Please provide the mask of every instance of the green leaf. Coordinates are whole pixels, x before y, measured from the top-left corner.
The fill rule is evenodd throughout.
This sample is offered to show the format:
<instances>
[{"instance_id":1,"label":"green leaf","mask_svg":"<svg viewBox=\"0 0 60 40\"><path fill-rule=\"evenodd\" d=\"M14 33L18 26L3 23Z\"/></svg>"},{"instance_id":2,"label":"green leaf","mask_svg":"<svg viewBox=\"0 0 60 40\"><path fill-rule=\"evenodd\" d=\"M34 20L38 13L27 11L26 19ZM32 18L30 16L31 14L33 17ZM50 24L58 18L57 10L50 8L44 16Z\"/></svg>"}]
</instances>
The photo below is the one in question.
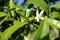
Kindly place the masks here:
<instances>
[{"instance_id":1,"label":"green leaf","mask_svg":"<svg viewBox=\"0 0 60 40\"><path fill-rule=\"evenodd\" d=\"M31 9L27 9L28 12L26 12L26 17L29 17L31 12L31 11L35 10L32 8Z\"/></svg>"},{"instance_id":2,"label":"green leaf","mask_svg":"<svg viewBox=\"0 0 60 40\"><path fill-rule=\"evenodd\" d=\"M0 40L1 40L2 31L1 33L0 31Z\"/></svg>"},{"instance_id":3,"label":"green leaf","mask_svg":"<svg viewBox=\"0 0 60 40\"><path fill-rule=\"evenodd\" d=\"M14 8L16 8L17 11L17 9L21 9L23 8L19 5L15 5L13 1L14 0L10 0L9 3L9 4L11 11L11 15L14 16L14 10L15 12ZM23 14L23 13L22 12L22 14Z\"/></svg>"},{"instance_id":4,"label":"green leaf","mask_svg":"<svg viewBox=\"0 0 60 40\"><path fill-rule=\"evenodd\" d=\"M10 0L9 3L10 9L15 8L15 3L14 5L13 0Z\"/></svg>"},{"instance_id":5,"label":"green leaf","mask_svg":"<svg viewBox=\"0 0 60 40\"><path fill-rule=\"evenodd\" d=\"M49 35L50 35L50 39L53 40L59 37L59 31L57 29L53 28L51 28Z\"/></svg>"},{"instance_id":6,"label":"green leaf","mask_svg":"<svg viewBox=\"0 0 60 40\"><path fill-rule=\"evenodd\" d=\"M40 8L41 9L45 10L45 11L48 15L48 6L44 0L28 0L29 3L30 1L30 3L38 5Z\"/></svg>"},{"instance_id":7,"label":"green leaf","mask_svg":"<svg viewBox=\"0 0 60 40\"><path fill-rule=\"evenodd\" d=\"M1 37L1 40L8 40L11 35L18 29L22 27L24 25L28 23L26 22L21 22L17 21L14 25L6 29L3 33Z\"/></svg>"},{"instance_id":8,"label":"green leaf","mask_svg":"<svg viewBox=\"0 0 60 40\"><path fill-rule=\"evenodd\" d=\"M10 0L9 2L10 10L11 8L10 12L11 10L11 15L14 16L14 10L12 9L14 9L16 5L14 4L13 0Z\"/></svg>"},{"instance_id":9,"label":"green leaf","mask_svg":"<svg viewBox=\"0 0 60 40\"><path fill-rule=\"evenodd\" d=\"M54 40L54 39L51 32L49 34L49 38L50 40Z\"/></svg>"},{"instance_id":10,"label":"green leaf","mask_svg":"<svg viewBox=\"0 0 60 40\"><path fill-rule=\"evenodd\" d=\"M7 14L3 12L0 12L0 17L6 16Z\"/></svg>"},{"instance_id":11,"label":"green leaf","mask_svg":"<svg viewBox=\"0 0 60 40\"><path fill-rule=\"evenodd\" d=\"M52 12L50 15L50 18L60 18L60 14L59 13L55 11L56 12Z\"/></svg>"},{"instance_id":12,"label":"green leaf","mask_svg":"<svg viewBox=\"0 0 60 40\"><path fill-rule=\"evenodd\" d=\"M11 15L14 16L14 10L11 10Z\"/></svg>"},{"instance_id":13,"label":"green leaf","mask_svg":"<svg viewBox=\"0 0 60 40\"><path fill-rule=\"evenodd\" d=\"M23 7L21 5L17 4L16 6L16 10L23 10Z\"/></svg>"},{"instance_id":14,"label":"green leaf","mask_svg":"<svg viewBox=\"0 0 60 40\"><path fill-rule=\"evenodd\" d=\"M35 33L34 40L40 40L47 36L49 32L49 27L47 21L46 23L47 20L46 19L42 21Z\"/></svg>"},{"instance_id":15,"label":"green leaf","mask_svg":"<svg viewBox=\"0 0 60 40\"><path fill-rule=\"evenodd\" d=\"M48 18L47 19L47 23L48 21L49 25L57 29L60 29L60 21Z\"/></svg>"},{"instance_id":16,"label":"green leaf","mask_svg":"<svg viewBox=\"0 0 60 40\"><path fill-rule=\"evenodd\" d=\"M49 7L60 8L60 2L57 3Z\"/></svg>"},{"instance_id":17,"label":"green leaf","mask_svg":"<svg viewBox=\"0 0 60 40\"><path fill-rule=\"evenodd\" d=\"M0 30L0 38L2 34L2 33Z\"/></svg>"},{"instance_id":18,"label":"green leaf","mask_svg":"<svg viewBox=\"0 0 60 40\"><path fill-rule=\"evenodd\" d=\"M23 8L21 5L17 4L16 7L15 11L23 16L25 15Z\"/></svg>"},{"instance_id":19,"label":"green leaf","mask_svg":"<svg viewBox=\"0 0 60 40\"><path fill-rule=\"evenodd\" d=\"M29 18L29 21L31 21L35 19L35 17L33 16Z\"/></svg>"},{"instance_id":20,"label":"green leaf","mask_svg":"<svg viewBox=\"0 0 60 40\"><path fill-rule=\"evenodd\" d=\"M0 20L0 25L9 17L5 16L3 17L1 17Z\"/></svg>"}]
</instances>

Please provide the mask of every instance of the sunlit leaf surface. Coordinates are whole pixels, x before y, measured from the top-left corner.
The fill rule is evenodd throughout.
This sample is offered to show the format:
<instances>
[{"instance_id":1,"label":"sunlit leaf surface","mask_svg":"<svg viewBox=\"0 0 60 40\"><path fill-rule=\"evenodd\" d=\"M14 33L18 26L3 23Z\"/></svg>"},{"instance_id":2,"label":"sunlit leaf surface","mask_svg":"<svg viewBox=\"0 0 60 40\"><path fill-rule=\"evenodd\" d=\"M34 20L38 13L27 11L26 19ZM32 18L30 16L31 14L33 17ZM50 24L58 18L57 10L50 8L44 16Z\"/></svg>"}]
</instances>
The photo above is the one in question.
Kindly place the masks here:
<instances>
[{"instance_id":1,"label":"sunlit leaf surface","mask_svg":"<svg viewBox=\"0 0 60 40\"><path fill-rule=\"evenodd\" d=\"M47 22L45 21L47 20L43 20L38 28L35 33L34 40L40 40L46 36L47 34L48 36L49 31L49 27Z\"/></svg>"},{"instance_id":2,"label":"sunlit leaf surface","mask_svg":"<svg viewBox=\"0 0 60 40\"><path fill-rule=\"evenodd\" d=\"M7 14L3 12L0 12L0 17L6 16Z\"/></svg>"},{"instance_id":3,"label":"sunlit leaf surface","mask_svg":"<svg viewBox=\"0 0 60 40\"><path fill-rule=\"evenodd\" d=\"M47 21L49 24L51 26L57 29L60 29L60 21L48 18Z\"/></svg>"},{"instance_id":4,"label":"sunlit leaf surface","mask_svg":"<svg viewBox=\"0 0 60 40\"><path fill-rule=\"evenodd\" d=\"M50 18L60 18L60 14L57 12L53 12L50 14Z\"/></svg>"},{"instance_id":5,"label":"sunlit leaf surface","mask_svg":"<svg viewBox=\"0 0 60 40\"><path fill-rule=\"evenodd\" d=\"M16 22L17 23L12 26L6 29L3 33L1 37L1 40L8 40L8 39L16 30L20 28L27 23L25 22L18 22L20 21Z\"/></svg>"},{"instance_id":6,"label":"sunlit leaf surface","mask_svg":"<svg viewBox=\"0 0 60 40\"><path fill-rule=\"evenodd\" d=\"M60 8L60 2L57 3L51 6L52 7L56 8Z\"/></svg>"}]
</instances>

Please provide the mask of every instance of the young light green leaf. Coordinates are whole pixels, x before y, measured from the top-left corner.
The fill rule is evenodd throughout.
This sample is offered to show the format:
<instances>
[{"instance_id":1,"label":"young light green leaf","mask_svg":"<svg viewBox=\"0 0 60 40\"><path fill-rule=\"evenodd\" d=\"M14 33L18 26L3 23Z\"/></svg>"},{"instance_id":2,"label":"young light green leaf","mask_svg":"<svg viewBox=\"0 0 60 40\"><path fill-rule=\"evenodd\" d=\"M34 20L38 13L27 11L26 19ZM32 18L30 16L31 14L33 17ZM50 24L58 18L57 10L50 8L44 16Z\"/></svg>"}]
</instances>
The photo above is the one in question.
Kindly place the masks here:
<instances>
[{"instance_id":1,"label":"young light green leaf","mask_svg":"<svg viewBox=\"0 0 60 40\"><path fill-rule=\"evenodd\" d=\"M6 29L3 33L1 37L1 40L8 40L11 35L18 29L22 27L24 25L28 23L26 22L21 22L17 21L14 25Z\"/></svg>"},{"instance_id":2,"label":"young light green leaf","mask_svg":"<svg viewBox=\"0 0 60 40\"><path fill-rule=\"evenodd\" d=\"M11 15L14 16L14 10L11 10Z\"/></svg>"},{"instance_id":3,"label":"young light green leaf","mask_svg":"<svg viewBox=\"0 0 60 40\"><path fill-rule=\"evenodd\" d=\"M3 12L0 12L0 17L6 16L7 14Z\"/></svg>"},{"instance_id":4,"label":"young light green leaf","mask_svg":"<svg viewBox=\"0 0 60 40\"><path fill-rule=\"evenodd\" d=\"M10 0L9 3L10 9L15 8L15 3L14 5L13 0Z\"/></svg>"},{"instance_id":5,"label":"young light green leaf","mask_svg":"<svg viewBox=\"0 0 60 40\"><path fill-rule=\"evenodd\" d=\"M40 40L44 38L44 37L48 35L49 31L49 27L47 21L46 23L46 19L44 20L43 20L38 28L35 33L34 40Z\"/></svg>"},{"instance_id":6,"label":"young light green leaf","mask_svg":"<svg viewBox=\"0 0 60 40\"><path fill-rule=\"evenodd\" d=\"M38 5L40 8L41 9L45 10L45 11L48 15L48 6L44 0L28 0L29 3L30 1L30 3Z\"/></svg>"},{"instance_id":7,"label":"young light green leaf","mask_svg":"<svg viewBox=\"0 0 60 40\"><path fill-rule=\"evenodd\" d=\"M49 7L60 8L60 2L57 3Z\"/></svg>"},{"instance_id":8,"label":"young light green leaf","mask_svg":"<svg viewBox=\"0 0 60 40\"><path fill-rule=\"evenodd\" d=\"M53 12L50 14L50 18L60 18L60 14L57 12Z\"/></svg>"},{"instance_id":9,"label":"young light green leaf","mask_svg":"<svg viewBox=\"0 0 60 40\"><path fill-rule=\"evenodd\" d=\"M49 25L57 29L60 29L60 21L48 18L47 19L47 23L48 21Z\"/></svg>"},{"instance_id":10,"label":"young light green leaf","mask_svg":"<svg viewBox=\"0 0 60 40\"><path fill-rule=\"evenodd\" d=\"M9 3L9 4L11 11L11 15L14 16L14 12L13 7L14 9L16 5L14 4L13 0L10 0Z\"/></svg>"}]
</instances>

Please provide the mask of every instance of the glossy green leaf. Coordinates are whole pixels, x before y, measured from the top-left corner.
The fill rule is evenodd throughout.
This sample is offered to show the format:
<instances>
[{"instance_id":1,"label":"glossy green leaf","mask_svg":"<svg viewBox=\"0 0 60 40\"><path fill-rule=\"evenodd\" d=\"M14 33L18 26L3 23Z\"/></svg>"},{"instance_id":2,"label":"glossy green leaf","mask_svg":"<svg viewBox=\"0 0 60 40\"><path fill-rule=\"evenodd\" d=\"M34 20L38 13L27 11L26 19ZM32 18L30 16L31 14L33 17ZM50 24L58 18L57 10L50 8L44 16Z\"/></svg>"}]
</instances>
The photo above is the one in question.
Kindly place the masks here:
<instances>
[{"instance_id":1,"label":"glossy green leaf","mask_svg":"<svg viewBox=\"0 0 60 40\"><path fill-rule=\"evenodd\" d=\"M48 35L49 31L49 26L47 22L46 23L46 19L42 21L35 33L34 40L40 40L44 38L44 37Z\"/></svg>"},{"instance_id":2,"label":"glossy green leaf","mask_svg":"<svg viewBox=\"0 0 60 40\"><path fill-rule=\"evenodd\" d=\"M11 10L11 15L14 16L14 10Z\"/></svg>"},{"instance_id":3,"label":"glossy green leaf","mask_svg":"<svg viewBox=\"0 0 60 40\"><path fill-rule=\"evenodd\" d=\"M60 8L60 2L57 3L49 7Z\"/></svg>"},{"instance_id":4,"label":"glossy green leaf","mask_svg":"<svg viewBox=\"0 0 60 40\"><path fill-rule=\"evenodd\" d=\"M50 18L60 18L60 14L59 13L55 11L56 12L52 12L50 15Z\"/></svg>"},{"instance_id":5,"label":"glossy green leaf","mask_svg":"<svg viewBox=\"0 0 60 40\"><path fill-rule=\"evenodd\" d=\"M0 12L0 17L6 16L7 14L3 12Z\"/></svg>"},{"instance_id":6,"label":"glossy green leaf","mask_svg":"<svg viewBox=\"0 0 60 40\"><path fill-rule=\"evenodd\" d=\"M10 9L15 8L15 4L14 4L13 0L10 0L9 3Z\"/></svg>"},{"instance_id":7,"label":"glossy green leaf","mask_svg":"<svg viewBox=\"0 0 60 40\"><path fill-rule=\"evenodd\" d=\"M60 29L60 21L48 18L47 21L49 24L51 26L57 29Z\"/></svg>"},{"instance_id":8,"label":"glossy green leaf","mask_svg":"<svg viewBox=\"0 0 60 40\"><path fill-rule=\"evenodd\" d=\"M14 12L13 7L14 9L16 5L14 4L13 0L10 0L9 3L9 4L11 11L11 15L14 16Z\"/></svg>"},{"instance_id":9,"label":"glossy green leaf","mask_svg":"<svg viewBox=\"0 0 60 40\"><path fill-rule=\"evenodd\" d=\"M12 26L6 29L3 33L1 37L1 40L8 40L11 35L18 29L22 27L24 25L28 23L26 22L18 22L20 21L17 22Z\"/></svg>"},{"instance_id":10,"label":"glossy green leaf","mask_svg":"<svg viewBox=\"0 0 60 40\"><path fill-rule=\"evenodd\" d=\"M48 6L44 0L28 0L29 3L30 1L30 3L38 5L41 9L45 10L45 11L48 15Z\"/></svg>"}]
</instances>

